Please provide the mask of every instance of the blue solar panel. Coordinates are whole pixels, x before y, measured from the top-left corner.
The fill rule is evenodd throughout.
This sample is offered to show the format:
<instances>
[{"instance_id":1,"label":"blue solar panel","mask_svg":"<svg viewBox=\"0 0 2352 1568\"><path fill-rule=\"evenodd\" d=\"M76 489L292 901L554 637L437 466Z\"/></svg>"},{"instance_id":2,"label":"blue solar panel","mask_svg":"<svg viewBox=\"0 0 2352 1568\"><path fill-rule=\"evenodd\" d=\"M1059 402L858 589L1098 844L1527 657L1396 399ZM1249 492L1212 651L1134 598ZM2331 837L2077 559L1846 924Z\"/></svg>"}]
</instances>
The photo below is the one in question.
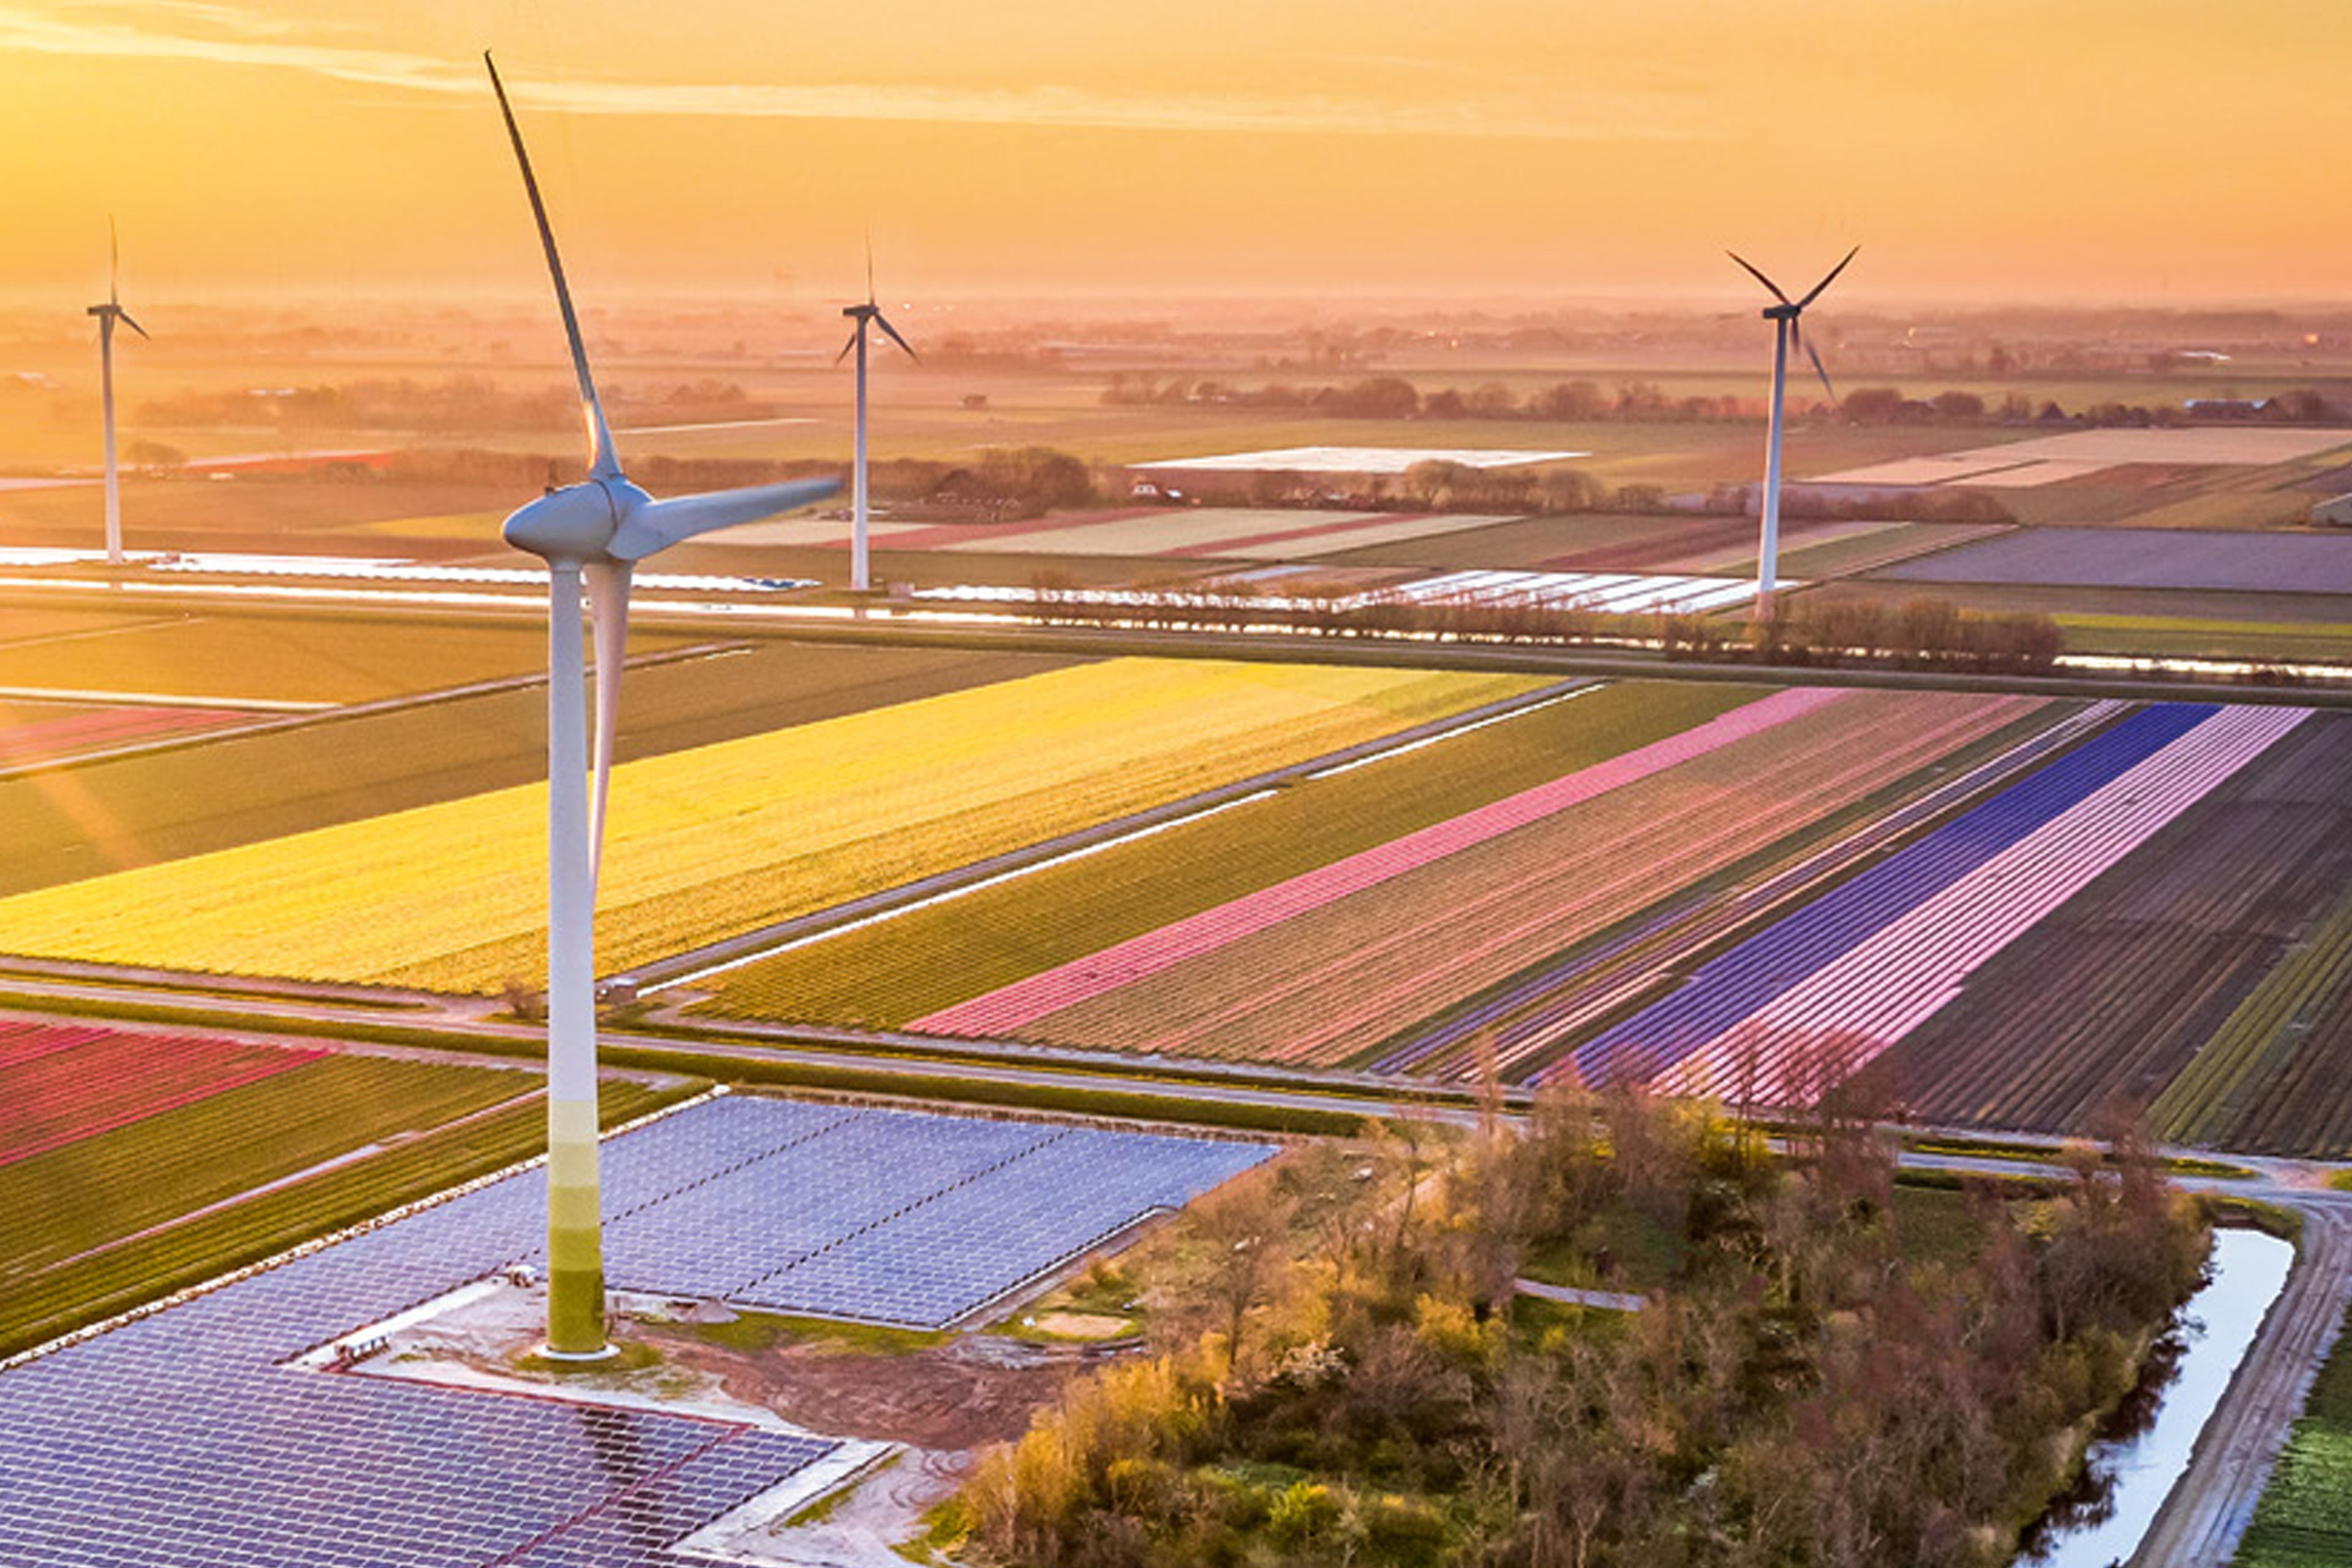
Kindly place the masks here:
<instances>
[{"instance_id":1,"label":"blue solar panel","mask_svg":"<svg viewBox=\"0 0 2352 1568\"><path fill-rule=\"evenodd\" d=\"M528 1171L0 1373L0 1563L10 1568L121 1568L127 1563L215 1568L687 1568L672 1543L834 1450L835 1443L703 1418L289 1369L287 1359L538 1253L544 1227L544 1175ZM1160 1206L1172 1206L1273 1154L1258 1145L734 1097L706 1103L608 1142L604 1157L612 1283L670 1295L715 1295L803 1312L926 1325L948 1322Z\"/></svg>"}]
</instances>

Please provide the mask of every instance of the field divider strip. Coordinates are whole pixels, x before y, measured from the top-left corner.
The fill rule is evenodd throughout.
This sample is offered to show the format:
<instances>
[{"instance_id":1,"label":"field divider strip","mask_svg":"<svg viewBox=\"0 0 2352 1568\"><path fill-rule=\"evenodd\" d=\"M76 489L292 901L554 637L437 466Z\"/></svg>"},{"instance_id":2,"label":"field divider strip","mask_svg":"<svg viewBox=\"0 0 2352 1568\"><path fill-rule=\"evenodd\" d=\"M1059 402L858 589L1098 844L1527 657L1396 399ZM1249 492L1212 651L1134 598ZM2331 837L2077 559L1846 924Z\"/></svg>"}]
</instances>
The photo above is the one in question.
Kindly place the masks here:
<instances>
[{"instance_id":1,"label":"field divider strip","mask_svg":"<svg viewBox=\"0 0 2352 1568\"><path fill-rule=\"evenodd\" d=\"M333 701L215 695L188 695L104 689L39 687L0 687L0 700L224 710L274 714L309 714L330 710L341 705Z\"/></svg>"},{"instance_id":2,"label":"field divider strip","mask_svg":"<svg viewBox=\"0 0 2352 1568\"><path fill-rule=\"evenodd\" d=\"M1345 767L1358 765L1546 708L1600 689L1605 682L1576 677L1236 781L831 907L638 965L629 973L642 996L697 982L832 936L856 930L1268 797L1281 787Z\"/></svg>"}]
</instances>

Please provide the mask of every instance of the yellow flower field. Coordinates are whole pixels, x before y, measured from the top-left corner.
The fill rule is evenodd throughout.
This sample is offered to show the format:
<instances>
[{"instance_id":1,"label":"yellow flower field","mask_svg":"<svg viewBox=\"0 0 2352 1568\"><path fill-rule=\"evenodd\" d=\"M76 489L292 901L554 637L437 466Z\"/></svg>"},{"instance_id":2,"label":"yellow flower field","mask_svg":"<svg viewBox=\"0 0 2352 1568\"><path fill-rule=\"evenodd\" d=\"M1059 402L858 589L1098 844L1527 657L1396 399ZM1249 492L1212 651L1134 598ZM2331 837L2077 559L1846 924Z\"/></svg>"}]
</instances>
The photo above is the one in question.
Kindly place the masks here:
<instances>
[{"instance_id":1,"label":"yellow flower field","mask_svg":"<svg viewBox=\"0 0 2352 1568\"><path fill-rule=\"evenodd\" d=\"M1080 666L625 764L615 771L599 917L600 969L608 973L1511 694L1539 683L1517 677L1136 658ZM500 791L0 899L0 952L478 992L544 974L544 786Z\"/></svg>"}]
</instances>

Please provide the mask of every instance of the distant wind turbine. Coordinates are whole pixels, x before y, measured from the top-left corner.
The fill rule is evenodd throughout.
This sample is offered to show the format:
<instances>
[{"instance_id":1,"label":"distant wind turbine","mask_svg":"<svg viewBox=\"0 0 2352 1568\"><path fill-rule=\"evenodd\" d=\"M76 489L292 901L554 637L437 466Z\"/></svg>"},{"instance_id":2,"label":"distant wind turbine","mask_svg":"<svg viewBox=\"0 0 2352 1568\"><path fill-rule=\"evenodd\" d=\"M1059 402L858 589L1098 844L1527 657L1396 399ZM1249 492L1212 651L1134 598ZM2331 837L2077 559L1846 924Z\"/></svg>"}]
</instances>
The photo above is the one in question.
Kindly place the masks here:
<instances>
[{"instance_id":1,"label":"distant wind turbine","mask_svg":"<svg viewBox=\"0 0 2352 1568\"><path fill-rule=\"evenodd\" d=\"M869 237L866 251L868 298L864 303L844 308L843 314L855 322L848 339L834 362L836 365L852 353L856 353L856 405L853 479L852 590L862 593L870 590L867 456L867 327L874 324L919 364L920 358L881 312L875 300L872 249Z\"/></svg>"},{"instance_id":2,"label":"distant wind turbine","mask_svg":"<svg viewBox=\"0 0 2352 1568\"><path fill-rule=\"evenodd\" d=\"M616 725L632 568L635 562L693 535L755 521L817 500L839 489L835 480L800 481L657 500L624 476L597 394L552 232L519 128L488 52L484 56L536 222L572 357L589 444L589 478L527 503L506 519L502 532L508 543L545 559L550 572L550 721L548 1051L550 1103L548 1355L590 1361L612 1353L605 1334L597 1134L593 909ZM591 598L596 679L593 806L584 721L588 695L583 651L583 582Z\"/></svg>"},{"instance_id":3,"label":"distant wind turbine","mask_svg":"<svg viewBox=\"0 0 2352 1568\"><path fill-rule=\"evenodd\" d=\"M1833 403L1836 396L1821 358L1802 338L1800 319L1804 309L1812 303L1859 252L1856 247L1801 299L1793 301L1765 274L1736 253L1726 251L1731 259L1762 283L1779 303L1761 311L1762 318L1776 322L1776 340L1768 444L1767 468L1762 500L1758 591L1754 616L1759 621L1770 619L1775 592L1781 481L1784 396L1787 363L1792 340L1808 356Z\"/></svg>"},{"instance_id":4,"label":"distant wind turbine","mask_svg":"<svg viewBox=\"0 0 2352 1568\"><path fill-rule=\"evenodd\" d=\"M104 517L107 560L113 566L123 563L112 368L113 331L118 321L145 339L150 336L119 302L119 244L113 219L110 216L110 292L107 301L88 307L86 313L99 320L104 443Z\"/></svg>"}]
</instances>

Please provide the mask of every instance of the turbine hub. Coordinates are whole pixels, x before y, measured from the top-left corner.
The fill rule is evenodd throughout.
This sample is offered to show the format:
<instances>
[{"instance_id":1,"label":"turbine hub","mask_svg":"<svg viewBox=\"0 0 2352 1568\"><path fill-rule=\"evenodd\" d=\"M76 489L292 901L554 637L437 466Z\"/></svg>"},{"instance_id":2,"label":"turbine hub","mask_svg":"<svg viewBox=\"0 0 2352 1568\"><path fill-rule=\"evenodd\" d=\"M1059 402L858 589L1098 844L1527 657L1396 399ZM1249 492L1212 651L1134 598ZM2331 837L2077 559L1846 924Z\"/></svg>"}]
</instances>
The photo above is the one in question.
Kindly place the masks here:
<instances>
[{"instance_id":1,"label":"turbine hub","mask_svg":"<svg viewBox=\"0 0 2352 1568\"><path fill-rule=\"evenodd\" d=\"M1761 310L1761 318L1768 321L1796 320L1801 313L1801 307L1795 304L1777 304Z\"/></svg>"},{"instance_id":2,"label":"turbine hub","mask_svg":"<svg viewBox=\"0 0 2352 1568\"><path fill-rule=\"evenodd\" d=\"M515 510L505 521L501 533L509 545L545 559L586 563L608 560L608 546L624 515L650 500L646 493L625 479L585 481L551 491Z\"/></svg>"}]
</instances>

